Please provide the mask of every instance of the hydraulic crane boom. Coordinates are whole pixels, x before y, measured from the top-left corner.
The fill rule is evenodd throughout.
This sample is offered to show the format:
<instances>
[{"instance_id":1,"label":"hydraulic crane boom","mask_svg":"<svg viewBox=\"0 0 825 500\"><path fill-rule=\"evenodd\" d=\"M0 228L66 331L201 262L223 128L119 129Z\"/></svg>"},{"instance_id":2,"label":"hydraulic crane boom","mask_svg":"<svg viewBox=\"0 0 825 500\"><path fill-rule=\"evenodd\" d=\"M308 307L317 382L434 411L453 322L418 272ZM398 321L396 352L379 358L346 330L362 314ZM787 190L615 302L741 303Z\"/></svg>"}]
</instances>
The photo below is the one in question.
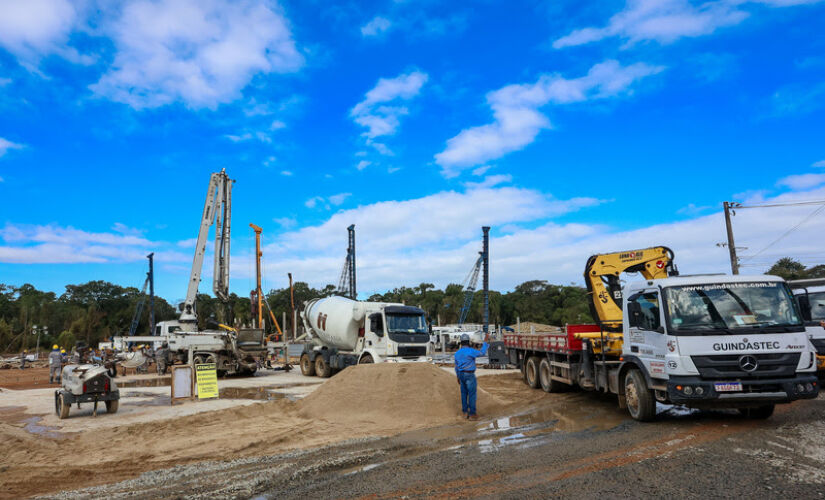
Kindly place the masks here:
<instances>
[{"instance_id":1,"label":"hydraulic crane boom","mask_svg":"<svg viewBox=\"0 0 825 500\"><path fill-rule=\"evenodd\" d=\"M480 255L470 272L467 279L465 281L465 295L463 304L460 312L458 324L463 325L469 313L476 286L477 286L478 278L483 259L483 255Z\"/></svg>"},{"instance_id":2,"label":"hydraulic crane boom","mask_svg":"<svg viewBox=\"0 0 825 500\"><path fill-rule=\"evenodd\" d=\"M211 174L210 180L198 235L190 278L186 297L182 306L180 318L181 323L197 323L196 299L201 276L207 238L210 226L215 223L215 242L214 257L213 290L215 294L221 301L226 302L229 298L230 232L231 210L231 195L233 180L229 179L224 168L221 172Z\"/></svg>"},{"instance_id":3,"label":"hydraulic crane boom","mask_svg":"<svg viewBox=\"0 0 825 500\"><path fill-rule=\"evenodd\" d=\"M661 246L638 250L592 255L587 261L584 277L588 292L591 297L590 308L594 319L598 321L604 331L613 332L620 332L622 327L622 297L620 275L626 272L640 272L645 279L655 279L678 275L673 260L674 254L669 248Z\"/></svg>"}]
</instances>

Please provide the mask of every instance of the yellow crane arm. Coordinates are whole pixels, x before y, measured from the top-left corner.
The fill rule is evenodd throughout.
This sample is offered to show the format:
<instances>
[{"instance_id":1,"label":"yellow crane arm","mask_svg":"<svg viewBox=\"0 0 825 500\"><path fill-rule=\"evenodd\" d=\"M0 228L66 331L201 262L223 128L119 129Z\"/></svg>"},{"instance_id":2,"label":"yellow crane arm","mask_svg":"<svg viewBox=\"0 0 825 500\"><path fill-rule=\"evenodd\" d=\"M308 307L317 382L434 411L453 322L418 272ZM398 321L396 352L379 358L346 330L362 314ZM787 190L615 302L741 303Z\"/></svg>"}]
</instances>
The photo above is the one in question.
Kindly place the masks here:
<instances>
[{"instance_id":1,"label":"yellow crane arm","mask_svg":"<svg viewBox=\"0 0 825 500\"><path fill-rule=\"evenodd\" d=\"M659 246L636 250L593 255L587 261L584 276L590 298L591 313L605 331L620 332L622 325L622 297L620 275L627 272L638 272L646 279L652 279L663 278L677 274L673 264L674 254L668 247Z\"/></svg>"}]
</instances>

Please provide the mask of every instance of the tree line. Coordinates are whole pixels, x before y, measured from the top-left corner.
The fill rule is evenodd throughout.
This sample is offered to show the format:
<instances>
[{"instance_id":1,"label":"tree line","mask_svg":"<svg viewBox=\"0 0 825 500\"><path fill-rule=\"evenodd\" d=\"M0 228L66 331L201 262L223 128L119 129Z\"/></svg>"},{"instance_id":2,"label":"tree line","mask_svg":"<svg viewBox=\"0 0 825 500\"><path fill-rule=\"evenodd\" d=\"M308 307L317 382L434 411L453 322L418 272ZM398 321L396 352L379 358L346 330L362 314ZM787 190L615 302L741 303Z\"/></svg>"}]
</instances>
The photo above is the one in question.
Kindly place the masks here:
<instances>
[{"instance_id":1,"label":"tree line","mask_svg":"<svg viewBox=\"0 0 825 500\"><path fill-rule=\"evenodd\" d=\"M93 346L111 336L128 334L139 301L146 300L135 333L146 336L149 330L149 302L136 287L124 287L104 281L92 281L78 285L67 285L64 293L58 295L53 292L42 291L27 283L18 287L0 284L0 352L15 352L35 348L39 329L41 350L55 344L71 349L79 340ZM511 292L490 291L490 324L507 325L515 323L517 318L540 323L557 324L592 321L588 308L586 292L582 287L553 285L545 281L534 280L520 284ZM466 296L460 285L452 283L442 290L427 282L414 287L402 287L369 297L369 301L398 302L418 306L426 311L434 325L456 323ZM239 296L233 293L226 304L206 294L199 294L197 298L198 321L201 329L212 327L217 323L237 326L251 325L253 320L252 302L248 296ZM291 325L291 300L289 288L271 289L266 295L266 300L279 323L286 314L287 325L280 325L283 329ZM308 300L334 295L337 289L331 284L317 290L304 282L295 282L293 289L296 311ZM155 322L177 318L176 308L160 297L155 297ZM467 323L482 323L483 298L480 290L473 293ZM267 320L267 330L274 331Z\"/></svg>"}]
</instances>

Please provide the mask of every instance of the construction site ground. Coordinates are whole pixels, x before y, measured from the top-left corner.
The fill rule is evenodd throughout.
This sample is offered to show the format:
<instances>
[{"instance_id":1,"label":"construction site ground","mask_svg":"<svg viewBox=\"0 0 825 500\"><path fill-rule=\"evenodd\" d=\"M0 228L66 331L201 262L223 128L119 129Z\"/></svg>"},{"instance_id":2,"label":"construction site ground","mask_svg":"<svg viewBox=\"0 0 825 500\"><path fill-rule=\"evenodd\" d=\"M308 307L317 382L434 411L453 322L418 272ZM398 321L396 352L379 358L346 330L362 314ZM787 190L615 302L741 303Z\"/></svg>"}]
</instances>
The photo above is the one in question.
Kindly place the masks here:
<instances>
[{"instance_id":1,"label":"construction site ground","mask_svg":"<svg viewBox=\"0 0 825 500\"><path fill-rule=\"evenodd\" d=\"M451 369L424 364L354 366L328 379L301 376L300 372L265 371L254 377L220 379L221 399L170 405L168 381L153 375L118 377L122 400L117 414L92 416L90 403L73 409L69 419L57 420L53 407L54 387L11 390L0 377L0 434L5 452L0 457L0 498L15 498L39 495L62 498L279 497L474 497L517 498L546 496L583 497L782 497L820 498L825 495L825 397L777 407L775 415L767 421L748 421L733 411L694 411L662 405L655 422L642 424L631 420L612 397L573 391L553 395L526 387L514 370L480 370L479 422L466 421L460 414L458 387Z\"/></svg>"}]
</instances>

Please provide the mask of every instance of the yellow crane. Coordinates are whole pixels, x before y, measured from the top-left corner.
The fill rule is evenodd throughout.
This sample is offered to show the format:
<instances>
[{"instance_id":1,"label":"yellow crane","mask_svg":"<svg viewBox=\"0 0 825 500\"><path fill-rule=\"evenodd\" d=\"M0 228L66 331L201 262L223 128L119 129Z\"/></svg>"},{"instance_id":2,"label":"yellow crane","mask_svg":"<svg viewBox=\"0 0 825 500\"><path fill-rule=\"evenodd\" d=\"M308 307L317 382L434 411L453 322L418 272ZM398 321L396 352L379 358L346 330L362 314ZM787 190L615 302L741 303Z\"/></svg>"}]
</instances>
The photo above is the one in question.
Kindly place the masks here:
<instances>
[{"instance_id":1,"label":"yellow crane","mask_svg":"<svg viewBox=\"0 0 825 500\"><path fill-rule=\"evenodd\" d=\"M260 241L260 237L262 232L262 228L250 222L250 226L255 233L256 247L256 289L253 293L252 299L258 303L255 309L257 313L257 328L264 329L263 310L263 306L265 305L269 313L273 324L278 332L278 340L283 339L283 333L267 301L263 297L262 285L261 262L262 254Z\"/></svg>"}]
</instances>

